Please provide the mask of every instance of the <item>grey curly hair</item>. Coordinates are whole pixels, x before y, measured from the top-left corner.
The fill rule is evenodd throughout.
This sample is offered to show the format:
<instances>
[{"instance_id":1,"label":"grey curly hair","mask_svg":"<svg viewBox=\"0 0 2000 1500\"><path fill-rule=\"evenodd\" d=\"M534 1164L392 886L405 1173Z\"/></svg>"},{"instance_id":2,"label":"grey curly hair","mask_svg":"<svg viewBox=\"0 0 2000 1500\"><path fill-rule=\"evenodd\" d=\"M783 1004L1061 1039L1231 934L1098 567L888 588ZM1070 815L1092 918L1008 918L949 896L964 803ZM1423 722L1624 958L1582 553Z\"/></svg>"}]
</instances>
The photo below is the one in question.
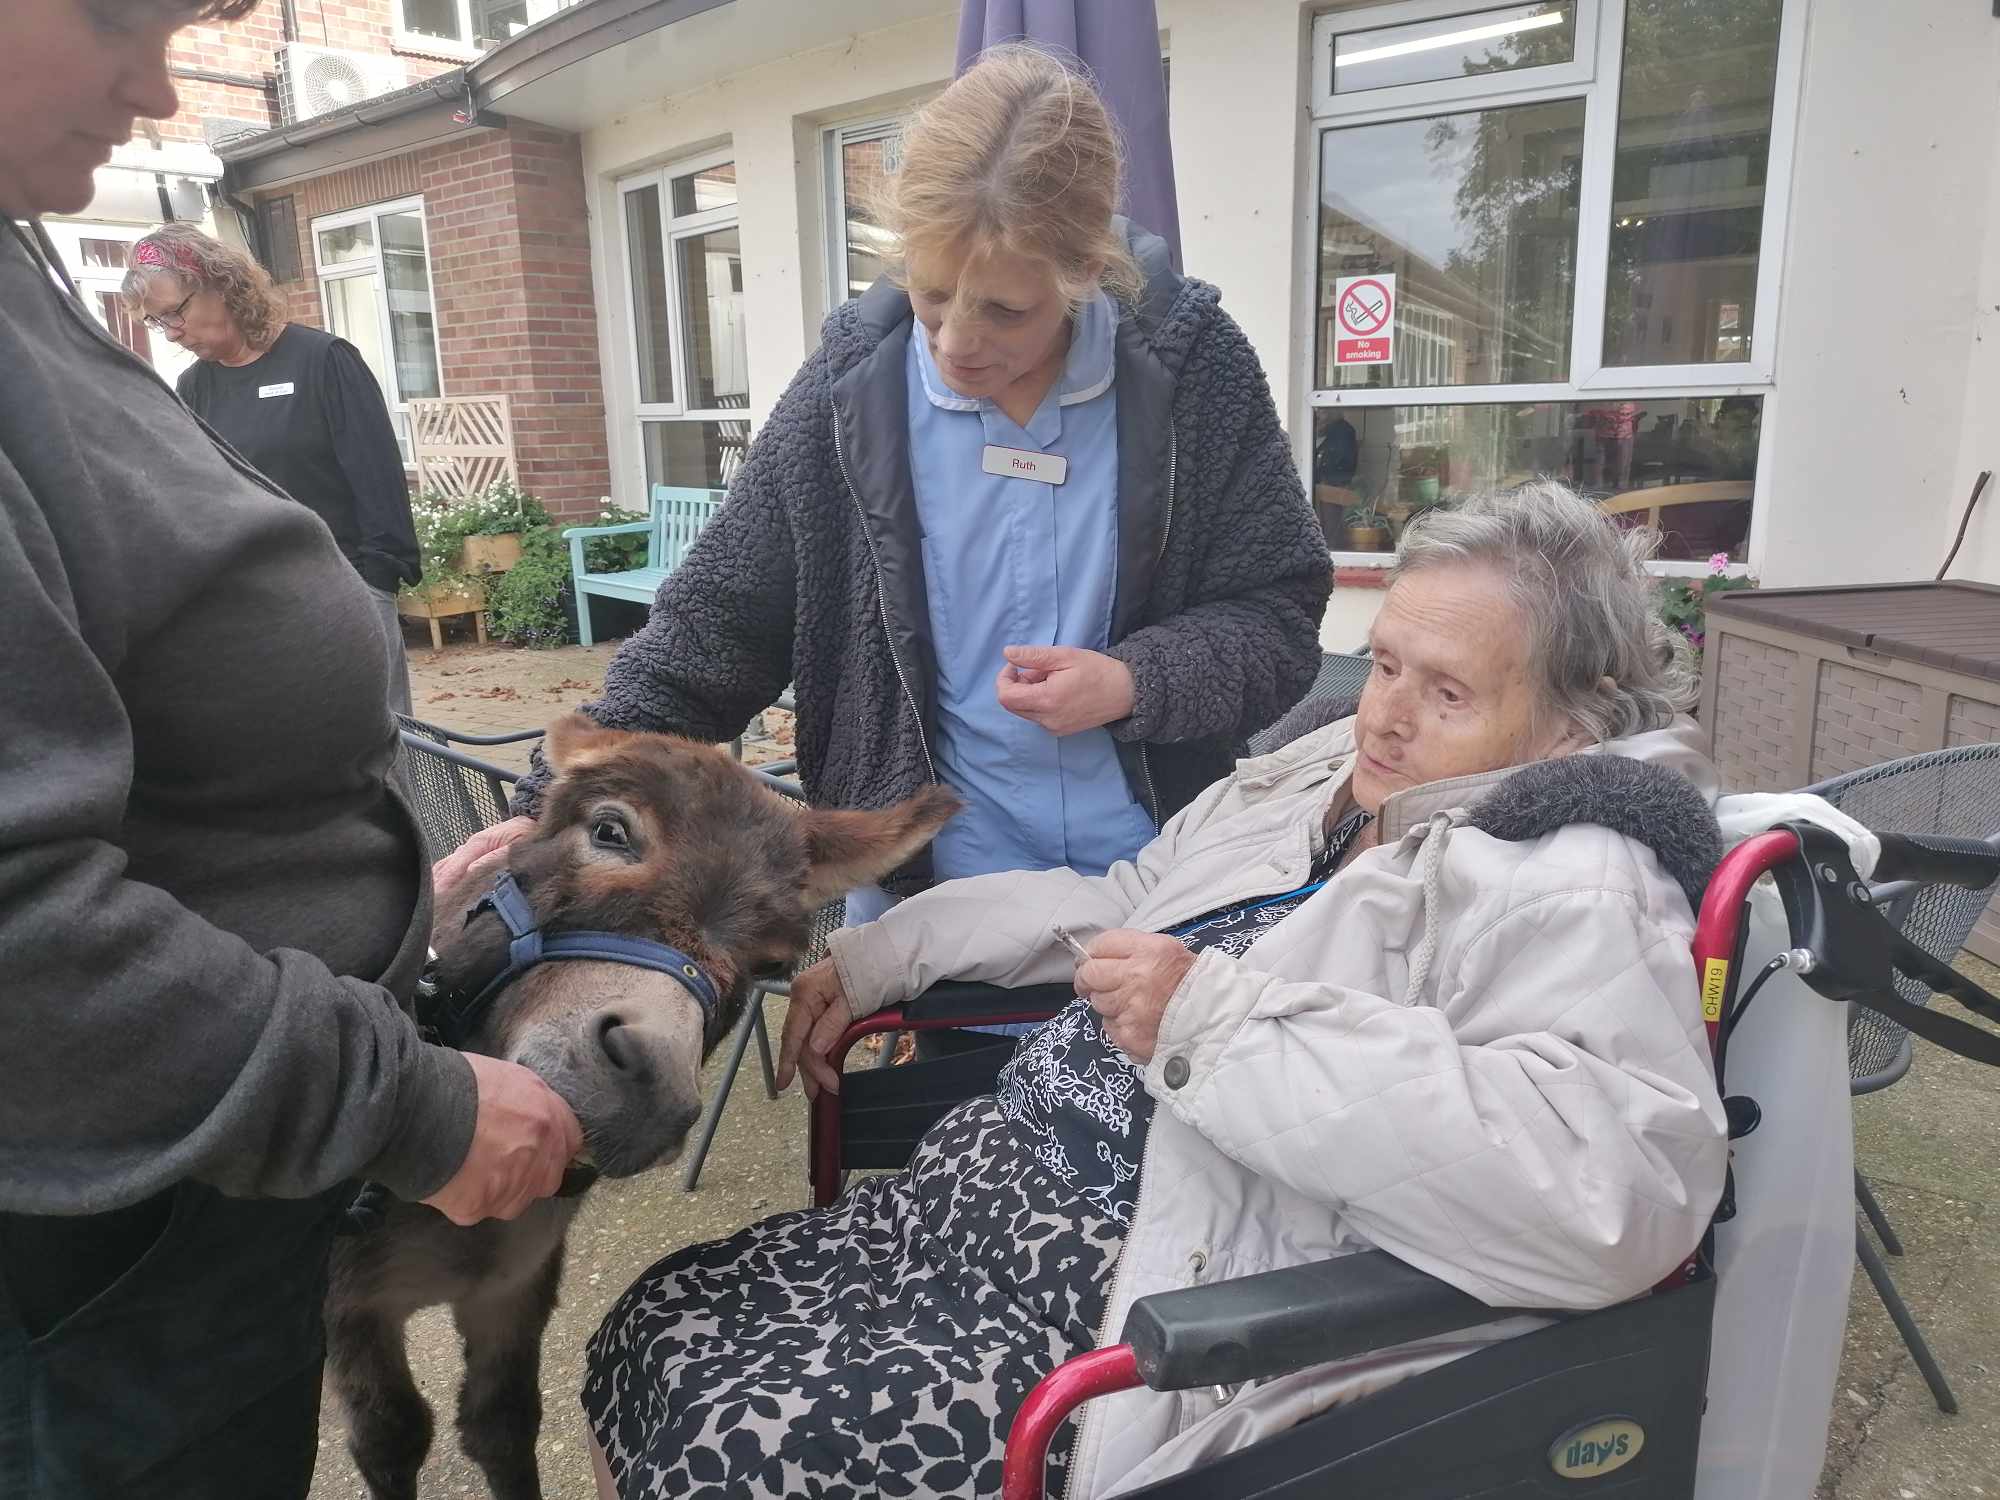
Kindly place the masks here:
<instances>
[{"instance_id":1,"label":"grey curly hair","mask_svg":"<svg viewBox=\"0 0 2000 1500\"><path fill-rule=\"evenodd\" d=\"M1542 708L1598 743L1657 729L1693 707L1698 691L1691 647L1657 615L1655 581L1644 566L1660 546L1657 531L1622 531L1596 507L1563 484L1546 479L1506 492L1483 495L1449 509L1432 510L1412 520L1401 538L1393 577L1448 563L1488 565L1500 574L1529 631L1530 661L1539 672Z\"/></svg>"}]
</instances>

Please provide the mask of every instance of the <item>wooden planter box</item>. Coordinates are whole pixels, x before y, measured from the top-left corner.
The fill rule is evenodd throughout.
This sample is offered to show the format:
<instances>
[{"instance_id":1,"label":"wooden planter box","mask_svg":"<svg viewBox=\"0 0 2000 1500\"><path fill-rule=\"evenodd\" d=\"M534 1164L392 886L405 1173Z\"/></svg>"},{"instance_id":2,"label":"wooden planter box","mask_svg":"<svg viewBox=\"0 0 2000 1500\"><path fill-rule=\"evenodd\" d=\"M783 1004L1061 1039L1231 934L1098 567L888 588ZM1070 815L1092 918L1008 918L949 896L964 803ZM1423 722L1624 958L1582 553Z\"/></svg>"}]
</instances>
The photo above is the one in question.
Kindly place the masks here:
<instances>
[{"instance_id":1,"label":"wooden planter box","mask_svg":"<svg viewBox=\"0 0 2000 1500\"><path fill-rule=\"evenodd\" d=\"M461 547L459 565L461 571L471 574L505 573L519 562L522 554L520 533L501 533L466 537Z\"/></svg>"},{"instance_id":2,"label":"wooden planter box","mask_svg":"<svg viewBox=\"0 0 2000 1500\"><path fill-rule=\"evenodd\" d=\"M1942 748L2000 742L2000 587L1955 582L1847 588L1741 591L1710 597L1707 606L1701 715L1726 792L1788 791L1894 759ZM2000 900L1984 915L1967 945L1971 952L2000 963Z\"/></svg>"},{"instance_id":3,"label":"wooden planter box","mask_svg":"<svg viewBox=\"0 0 2000 1500\"><path fill-rule=\"evenodd\" d=\"M437 586L430 588L406 588L398 593L398 614L406 618L426 620L429 624L434 649L443 649L440 619L467 614L473 615L477 640L481 645L487 642L485 612L487 605L483 590L458 586Z\"/></svg>"}]
</instances>

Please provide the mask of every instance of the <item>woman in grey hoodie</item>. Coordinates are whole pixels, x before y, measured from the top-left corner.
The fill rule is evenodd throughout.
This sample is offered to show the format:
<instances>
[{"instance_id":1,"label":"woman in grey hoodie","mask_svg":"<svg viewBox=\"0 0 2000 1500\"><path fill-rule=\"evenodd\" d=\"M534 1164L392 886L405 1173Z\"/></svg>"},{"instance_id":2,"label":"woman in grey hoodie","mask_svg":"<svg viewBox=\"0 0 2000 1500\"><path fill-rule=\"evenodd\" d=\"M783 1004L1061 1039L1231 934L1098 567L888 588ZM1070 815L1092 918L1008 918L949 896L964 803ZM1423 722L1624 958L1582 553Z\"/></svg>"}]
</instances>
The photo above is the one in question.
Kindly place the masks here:
<instances>
[{"instance_id":1,"label":"woman in grey hoodie","mask_svg":"<svg viewBox=\"0 0 2000 1500\"><path fill-rule=\"evenodd\" d=\"M323 522L213 440L155 375L99 329L63 282L35 215L85 209L94 173L138 119L175 113L166 48L182 24L243 16L256 0L12 0L0 62L0 799L0 1495L305 1495L315 1457L326 1258L334 1223L357 1178L377 1179L464 1222L517 1212L554 1189L581 1136L566 1106L527 1069L424 1044L403 1008L425 959L431 880L417 828L387 780L398 749L376 608Z\"/></svg>"}]
</instances>

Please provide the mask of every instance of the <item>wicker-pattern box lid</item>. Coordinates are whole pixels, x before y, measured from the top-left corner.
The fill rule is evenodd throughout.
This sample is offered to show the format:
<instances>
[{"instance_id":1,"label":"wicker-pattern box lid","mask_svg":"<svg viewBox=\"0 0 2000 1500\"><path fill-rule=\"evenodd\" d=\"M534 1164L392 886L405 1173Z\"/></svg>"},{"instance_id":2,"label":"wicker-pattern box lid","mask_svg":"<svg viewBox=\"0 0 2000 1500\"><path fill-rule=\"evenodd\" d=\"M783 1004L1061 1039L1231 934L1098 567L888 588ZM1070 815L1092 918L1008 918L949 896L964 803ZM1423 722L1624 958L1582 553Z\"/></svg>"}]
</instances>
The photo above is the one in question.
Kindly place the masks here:
<instances>
[{"instance_id":1,"label":"wicker-pattern box lid","mask_svg":"<svg viewBox=\"0 0 2000 1500\"><path fill-rule=\"evenodd\" d=\"M1773 590L1746 590L1711 596L1707 604L1711 630L1731 620L1741 620L2000 683L2000 586L1948 580L1944 582Z\"/></svg>"}]
</instances>

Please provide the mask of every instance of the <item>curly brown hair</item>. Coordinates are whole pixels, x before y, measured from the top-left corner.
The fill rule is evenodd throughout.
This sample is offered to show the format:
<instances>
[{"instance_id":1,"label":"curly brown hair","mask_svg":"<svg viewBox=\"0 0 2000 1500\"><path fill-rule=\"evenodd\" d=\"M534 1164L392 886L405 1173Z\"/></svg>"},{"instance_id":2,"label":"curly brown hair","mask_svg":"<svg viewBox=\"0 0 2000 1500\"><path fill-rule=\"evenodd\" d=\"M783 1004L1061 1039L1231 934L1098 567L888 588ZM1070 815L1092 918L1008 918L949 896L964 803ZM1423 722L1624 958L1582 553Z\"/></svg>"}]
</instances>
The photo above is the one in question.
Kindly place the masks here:
<instances>
[{"instance_id":1,"label":"curly brown hair","mask_svg":"<svg viewBox=\"0 0 2000 1500\"><path fill-rule=\"evenodd\" d=\"M247 252L217 240L188 225L175 222L153 232L134 244L121 290L126 304L135 316L144 316L143 297L152 277L174 276L186 291L212 290L220 295L229 314L247 343L260 351L269 347L288 322L286 306L267 271ZM142 251L153 246L164 265L143 263Z\"/></svg>"}]
</instances>

